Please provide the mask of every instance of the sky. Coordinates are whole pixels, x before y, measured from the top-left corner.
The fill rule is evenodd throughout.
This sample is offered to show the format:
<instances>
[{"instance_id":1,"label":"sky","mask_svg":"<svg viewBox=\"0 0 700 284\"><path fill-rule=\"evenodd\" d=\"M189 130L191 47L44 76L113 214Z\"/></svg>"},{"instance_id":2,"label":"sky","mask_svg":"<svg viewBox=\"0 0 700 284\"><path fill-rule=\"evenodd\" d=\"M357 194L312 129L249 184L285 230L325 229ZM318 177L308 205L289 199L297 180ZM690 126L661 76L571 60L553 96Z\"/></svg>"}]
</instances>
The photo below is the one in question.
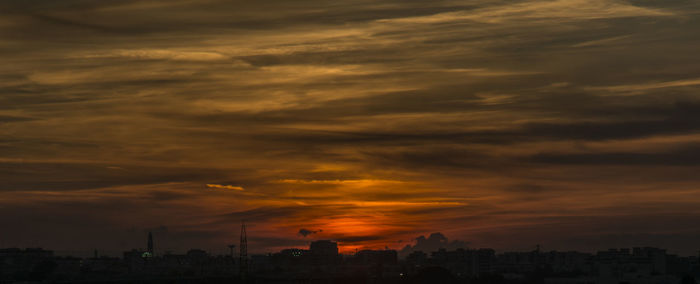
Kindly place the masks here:
<instances>
[{"instance_id":1,"label":"sky","mask_svg":"<svg viewBox=\"0 0 700 284\"><path fill-rule=\"evenodd\" d=\"M342 253L363 249L403 249L438 231L457 245L505 250L573 250L592 251L614 247L659 246L687 256L700 250L700 32L700 2L692 0L468 0L301 0L297 1L181 0L7 0L0 2L0 226L0 247L43 247L74 255L99 249L116 255L123 250L145 247L147 232L153 231L156 251L183 251L192 247L226 253L228 244L237 244L242 219L247 223L249 251L262 254L288 247L305 247L315 239L338 240Z\"/></svg>"}]
</instances>

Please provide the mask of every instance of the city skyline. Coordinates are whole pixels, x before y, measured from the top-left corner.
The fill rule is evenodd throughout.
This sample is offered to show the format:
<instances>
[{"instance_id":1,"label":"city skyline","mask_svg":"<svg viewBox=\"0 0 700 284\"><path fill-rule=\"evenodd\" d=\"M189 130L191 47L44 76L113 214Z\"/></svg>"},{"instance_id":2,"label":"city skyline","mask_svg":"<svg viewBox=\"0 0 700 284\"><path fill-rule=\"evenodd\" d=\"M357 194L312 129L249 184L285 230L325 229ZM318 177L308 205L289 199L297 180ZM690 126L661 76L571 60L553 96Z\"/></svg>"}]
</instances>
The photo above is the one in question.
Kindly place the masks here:
<instances>
[{"instance_id":1,"label":"city skyline","mask_svg":"<svg viewBox=\"0 0 700 284\"><path fill-rule=\"evenodd\" d=\"M386 248L381 250L360 250L350 254L340 254L337 242L326 240L313 241L305 248L288 248L272 253L247 256L245 225L241 224L241 250L238 256L231 250L229 255L213 255L201 249L191 249L184 253L172 253L154 254L154 239L149 232L146 250L131 249L118 257L101 255L96 249L91 257L56 256L53 251L39 248L0 248L0 280L60 283L85 282L125 282L142 281L147 283L177 280L184 283L297 283L301 282L386 283L529 283L670 283L693 284L700 273L700 259L699 255L686 257L670 254L663 248L647 247L617 248L588 253L573 251L545 251L538 245L535 250L516 252L511 251L499 252L489 248L470 249L450 247L445 237L438 233L431 234L427 239L423 238L411 251L397 251Z\"/></svg>"},{"instance_id":2,"label":"city skyline","mask_svg":"<svg viewBox=\"0 0 700 284\"><path fill-rule=\"evenodd\" d=\"M0 223L0 247L46 247L59 252L103 250L117 253L144 245L141 235L152 231L157 250L187 251L190 247L224 251L239 240L240 224L245 219L249 255L305 246L313 240L337 240L340 252L389 248L399 250L436 231L468 247L487 247L502 251L526 251L539 244L550 250L592 251L618 247L662 247L679 255L695 255L700 248L700 41L700 3L692 0L651 1L647 0L451 0L420 1L390 0L273 0L258 2L238 0L31 0L0 1Z\"/></svg>"},{"instance_id":3,"label":"city skyline","mask_svg":"<svg viewBox=\"0 0 700 284\"><path fill-rule=\"evenodd\" d=\"M439 231L430 234L419 236L409 243L405 244L401 247L367 247L343 250L343 244L332 239L314 238L307 239L305 243L287 247L279 247L272 249L263 249L253 250L252 255L267 255L290 249L296 249L303 250L308 248L312 243L329 241L336 243L339 255L351 256L362 250L390 250L398 252L398 259L402 260L412 252L423 252L428 253L443 250L451 251L461 249L469 250L494 249L488 246L473 246L468 242L450 239ZM55 250L39 245L23 247L19 246L0 247L0 249L5 248L47 249L53 252L58 256L75 257L87 257L97 255L111 257L118 257L126 251L135 250L144 253L149 253L149 257L184 253L188 251L204 249L204 251L213 255L233 255L240 258L240 242L219 247L198 247L194 245L175 248L166 246L156 250L154 246L155 240L168 244L168 240L163 235L154 237L159 237L163 239L154 239L153 231L143 232L147 239L146 245L127 247L115 250L106 250L99 248L87 248L80 250L71 250L67 251ZM644 248L653 247L643 243L630 244L617 247L603 247L580 251L575 249L567 248L551 248L541 244L537 244L519 249L496 249L496 251L513 252L530 252L534 251L549 252L577 252L590 254L603 251L617 249ZM693 251L685 251L681 252L663 249L672 254L684 257L700 257L700 249ZM251 256L246 253L247 258Z\"/></svg>"}]
</instances>

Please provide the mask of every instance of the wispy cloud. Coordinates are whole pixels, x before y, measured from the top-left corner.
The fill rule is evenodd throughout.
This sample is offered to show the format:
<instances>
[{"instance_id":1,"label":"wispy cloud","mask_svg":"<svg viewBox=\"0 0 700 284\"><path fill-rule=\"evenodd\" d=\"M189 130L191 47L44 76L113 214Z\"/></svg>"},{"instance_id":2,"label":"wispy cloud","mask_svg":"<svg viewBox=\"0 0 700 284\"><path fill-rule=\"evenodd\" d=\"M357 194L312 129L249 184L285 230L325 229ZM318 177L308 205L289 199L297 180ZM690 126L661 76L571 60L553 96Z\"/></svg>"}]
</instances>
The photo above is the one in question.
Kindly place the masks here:
<instances>
[{"instance_id":1,"label":"wispy cloud","mask_svg":"<svg viewBox=\"0 0 700 284\"><path fill-rule=\"evenodd\" d=\"M213 61L230 59L231 58L218 52L204 51L170 50L171 49L121 49L119 50L115 50L108 53L96 54L88 54L81 57L86 58L109 58L113 57L118 58L128 58L148 60L171 60L194 61Z\"/></svg>"},{"instance_id":2,"label":"wispy cloud","mask_svg":"<svg viewBox=\"0 0 700 284\"><path fill-rule=\"evenodd\" d=\"M697 7L683 1L535 0L520 2L494 0L466 1L273 1L265 4L249 1L64 1L5 1L0 3L0 58L0 181L0 226L15 228L2 237L7 246L32 246L26 240L63 232L66 240L46 241L45 247L81 249L113 244L115 250L129 249L130 228L167 227L173 247L220 247L238 233L236 227L243 218L250 223L251 248L262 251L308 244L298 228L316 232L313 237L343 240L342 249L376 248L436 231L479 247L518 248L535 242L586 246L614 233L629 234L643 229L663 236L687 227L700 216L693 196L697 194L697 134L700 129L700 71L697 52ZM695 248L696 242L675 242L676 249ZM96 243L77 244L67 241L86 237ZM554 232L555 228L572 232L569 240Z\"/></svg>"},{"instance_id":3,"label":"wispy cloud","mask_svg":"<svg viewBox=\"0 0 700 284\"><path fill-rule=\"evenodd\" d=\"M207 189L208 188L219 189L226 189L239 191L243 191L244 189L243 187L239 186L228 185L212 184L206 184Z\"/></svg>"},{"instance_id":4,"label":"wispy cloud","mask_svg":"<svg viewBox=\"0 0 700 284\"><path fill-rule=\"evenodd\" d=\"M531 21L541 19L556 19L562 21L570 21L615 18L651 16L672 16L673 12L656 9L640 7L620 1L600 0L591 1L573 0L556 0L554 1L527 1L519 3L491 6L479 9L441 13L433 15L384 20L379 21L384 22L410 23L417 24L433 24L463 21L474 21L490 23L499 23L513 21Z\"/></svg>"},{"instance_id":5,"label":"wispy cloud","mask_svg":"<svg viewBox=\"0 0 700 284\"><path fill-rule=\"evenodd\" d=\"M630 84L610 86L594 87L589 87L587 88L593 91L602 91L623 94L631 95L642 94L646 92L651 91L658 89L668 88L689 87L694 87L700 85L700 78L694 78L692 79L676 80L672 81L658 82L647 82L636 84Z\"/></svg>"}]
</instances>

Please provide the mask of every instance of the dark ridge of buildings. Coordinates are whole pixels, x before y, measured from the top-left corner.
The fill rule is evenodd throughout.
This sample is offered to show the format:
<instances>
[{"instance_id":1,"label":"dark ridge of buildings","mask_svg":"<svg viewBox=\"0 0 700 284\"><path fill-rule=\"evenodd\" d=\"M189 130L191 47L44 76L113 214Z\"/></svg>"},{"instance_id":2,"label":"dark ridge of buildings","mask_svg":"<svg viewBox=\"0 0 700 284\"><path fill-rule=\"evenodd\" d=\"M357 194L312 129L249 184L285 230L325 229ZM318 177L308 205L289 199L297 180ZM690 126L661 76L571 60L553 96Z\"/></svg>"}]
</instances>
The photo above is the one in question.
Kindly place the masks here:
<instances>
[{"instance_id":1,"label":"dark ridge of buildings","mask_svg":"<svg viewBox=\"0 0 700 284\"><path fill-rule=\"evenodd\" d=\"M549 251L507 252L497 253L492 249L472 249L440 250L432 252L414 251L403 260L399 260L396 250L362 250L350 255L338 254L338 243L324 240L311 243L309 249L289 248L273 254L253 255L248 258L249 266L245 282L264 283L427 283L660 283L694 283L700 276L700 264L697 256L685 257L669 254L664 249L645 247L611 249L594 253ZM154 254L151 245L145 251L133 250L125 252L121 258L94 255L90 258L56 257L52 251L39 248L14 248L0 249L0 283L24 282L29 283L49 282L54 283L92 282L143 283L155 282L200 283L242 283L237 256L231 254L214 256L201 249L193 249L184 254Z\"/></svg>"}]
</instances>

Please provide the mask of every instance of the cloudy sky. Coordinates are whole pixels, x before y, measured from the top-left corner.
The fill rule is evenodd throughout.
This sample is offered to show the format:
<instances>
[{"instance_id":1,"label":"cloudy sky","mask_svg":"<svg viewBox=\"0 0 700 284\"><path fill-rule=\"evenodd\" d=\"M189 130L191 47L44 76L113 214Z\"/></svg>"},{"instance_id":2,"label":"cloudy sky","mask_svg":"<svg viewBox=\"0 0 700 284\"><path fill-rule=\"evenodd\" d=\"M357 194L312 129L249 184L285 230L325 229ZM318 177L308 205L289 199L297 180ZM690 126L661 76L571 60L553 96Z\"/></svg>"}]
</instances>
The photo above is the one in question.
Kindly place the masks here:
<instances>
[{"instance_id":1,"label":"cloudy sky","mask_svg":"<svg viewBox=\"0 0 700 284\"><path fill-rule=\"evenodd\" d=\"M342 252L363 248L400 248L433 231L476 247L528 250L540 243L544 249L590 250L643 245L661 246L682 254L694 254L700 246L700 3L693 0L438 0L250 1L228 0L127 1L107 0L7 0L0 2L0 222L0 246L40 246L75 254L96 248L113 252L145 246L146 232L154 231L157 250L181 251L193 247L225 252L227 244L237 242L241 220L246 220L251 252L269 252L284 247L303 247L316 238L339 240Z\"/></svg>"}]
</instances>

